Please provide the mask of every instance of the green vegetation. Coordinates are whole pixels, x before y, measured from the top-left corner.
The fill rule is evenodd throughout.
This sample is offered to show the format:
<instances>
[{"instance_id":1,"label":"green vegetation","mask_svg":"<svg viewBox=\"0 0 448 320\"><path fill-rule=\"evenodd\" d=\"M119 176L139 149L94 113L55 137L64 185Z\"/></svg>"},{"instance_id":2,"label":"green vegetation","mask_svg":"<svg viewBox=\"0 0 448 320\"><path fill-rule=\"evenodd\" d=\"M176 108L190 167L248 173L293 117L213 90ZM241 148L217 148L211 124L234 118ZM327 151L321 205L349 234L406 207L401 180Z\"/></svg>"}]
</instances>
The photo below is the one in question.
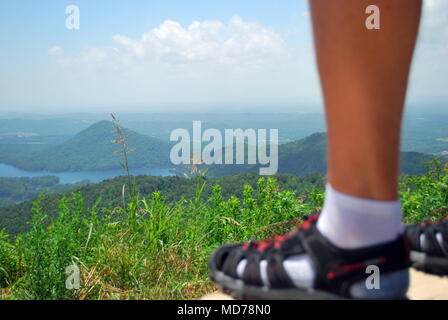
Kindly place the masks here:
<instances>
[{"instance_id":1,"label":"green vegetation","mask_svg":"<svg viewBox=\"0 0 448 320\"><path fill-rule=\"evenodd\" d=\"M4 288L2 298L48 299L65 298L87 299L144 298L160 299L177 298L192 298L214 289L207 277L207 256L213 248L225 242L247 240L254 234L267 235L263 228L274 223L291 220L314 210L322 198L315 196L308 198L298 197L291 191L279 191L274 179L259 179L256 197L252 187L248 186L244 188L242 201L233 196L224 201L220 186L213 187L211 196L204 200L201 194L207 182L199 176L195 182L195 197L189 200L183 199L170 204L158 191L146 198L142 197L135 198L121 206L105 212L96 206L87 211L80 193L60 200L57 216L50 218L43 212L39 199L34 203L31 230L18 236L13 243L7 242L7 236L3 233L0 245L0 271L0 281ZM80 291L65 290L65 267L75 264L81 269L82 286Z\"/></svg>"},{"instance_id":2,"label":"green vegetation","mask_svg":"<svg viewBox=\"0 0 448 320\"><path fill-rule=\"evenodd\" d=\"M408 223L416 223L428 220L432 221L444 218L448 218L448 163L444 165L440 160L434 160L428 163L428 168L427 173L421 176L413 176L405 175L401 177L400 185L401 193L402 206L405 213L404 221Z\"/></svg>"},{"instance_id":3,"label":"green vegetation","mask_svg":"<svg viewBox=\"0 0 448 320\"><path fill-rule=\"evenodd\" d=\"M281 189L275 179L259 179L255 188L250 185L245 185L239 197L231 196L226 199L219 184L212 186L210 194L205 198L203 193L210 181L201 176L189 180L194 184L194 196L189 199L183 198L170 202L159 192L154 192L150 195L139 194L135 197L130 197L123 193L122 204L110 209L95 205L88 208L80 192L59 199L57 214L50 217L43 208L41 198L34 202L31 229L12 240L5 232L0 233L0 272L1 298L6 299L183 299L196 298L215 289L208 279L207 257L214 248L224 243L247 241L254 236L262 238L278 232L284 232L299 222L302 215L318 211L322 204L324 196L322 189L311 188L299 193L291 190ZM401 195L404 211L404 222L415 223L424 220L441 218L446 212L448 201L448 169L442 167L440 162L434 162L423 176L403 176L401 182ZM76 264L81 270L81 290L69 290L65 288L65 267Z\"/></svg>"},{"instance_id":4,"label":"green vegetation","mask_svg":"<svg viewBox=\"0 0 448 320\"><path fill-rule=\"evenodd\" d=\"M55 185L55 178L0 180L0 205L9 205L0 210L0 299L185 299L196 298L216 289L208 278L207 259L213 249L225 243L269 237L276 233L284 233L300 222L302 216L319 211L323 203L325 178L320 172L326 172L325 156L326 142L325 134L314 134L302 140L281 145L279 167L282 173L270 178L258 178L257 168L247 166L209 167L207 175L217 176L239 173L218 178L205 177L201 167L189 168L195 177L167 177L131 176L130 166L149 166L162 167L167 165L164 159L169 152L169 144L123 129L114 119L114 123L105 121L95 124L61 145L44 148L35 146L22 153L10 153L17 145L0 149L0 161L11 161L29 170L77 170L114 168L122 165L128 175L105 181L99 184L80 187L74 193L67 190L68 186ZM410 152L402 154L402 172L400 190L405 222L412 223L443 218L448 213L448 168L437 158L425 169L422 164L430 158L426 155ZM79 290L66 289L66 268L74 265L80 269L81 285ZM40 191L51 189L61 192L56 194L43 193L35 200L9 206L19 195L33 196ZM124 163L111 154L118 151L123 156Z\"/></svg>"},{"instance_id":5,"label":"green vegetation","mask_svg":"<svg viewBox=\"0 0 448 320\"><path fill-rule=\"evenodd\" d=\"M75 184L59 185L59 178L55 176L44 176L42 177L38 177L4 178L0 178L0 208L8 207L17 203L15 202L21 202L35 198L44 191L51 194L75 189L87 184L87 182L82 182Z\"/></svg>"},{"instance_id":6,"label":"green vegetation","mask_svg":"<svg viewBox=\"0 0 448 320\"><path fill-rule=\"evenodd\" d=\"M17 203L13 200L5 198L0 198L0 209L3 208L10 207L8 206L12 206Z\"/></svg>"},{"instance_id":7,"label":"green vegetation","mask_svg":"<svg viewBox=\"0 0 448 320\"><path fill-rule=\"evenodd\" d=\"M170 177L136 176L131 181L136 187L135 193L146 195L150 195L155 192L159 192L170 204L183 198L192 199L195 195L195 180L183 177ZM109 210L122 205L123 185L129 186L129 177L119 177L96 184L90 184L77 188L76 191L82 196L86 208L90 208L96 205L102 208ZM212 187L218 184L221 188L224 199L234 196L240 199L242 198L244 185L249 185L256 190L259 175L254 173L244 174L224 177L217 179L207 178L207 182L202 193L204 199L209 197L212 193ZM32 211L33 201L27 201L0 210L0 229L4 228L9 234L14 235L28 231L30 227L28 223L32 217ZM325 182L324 176L319 174L304 176L282 174L274 176L280 188L294 190L300 194L312 188L317 188L323 190ZM59 200L70 195L67 191L56 194L48 193L42 194L40 200L41 206L47 215L51 217L57 215ZM125 192L127 196L129 190L127 186Z\"/></svg>"},{"instance_id":8,"label":"green vegetation","mask_svg":"<svg viewBox=\"0 0 448 320\"><path fill-rule=\"evenodd\" d=\"M35 177L31 178L27 177L19 178L0 178L0 199L8 199L14 201L23 201L32 199L37 197L42 189L52 187L59 184L59 178L52 176L47 176L45 177Z\"/></svg>"}]
</instances>

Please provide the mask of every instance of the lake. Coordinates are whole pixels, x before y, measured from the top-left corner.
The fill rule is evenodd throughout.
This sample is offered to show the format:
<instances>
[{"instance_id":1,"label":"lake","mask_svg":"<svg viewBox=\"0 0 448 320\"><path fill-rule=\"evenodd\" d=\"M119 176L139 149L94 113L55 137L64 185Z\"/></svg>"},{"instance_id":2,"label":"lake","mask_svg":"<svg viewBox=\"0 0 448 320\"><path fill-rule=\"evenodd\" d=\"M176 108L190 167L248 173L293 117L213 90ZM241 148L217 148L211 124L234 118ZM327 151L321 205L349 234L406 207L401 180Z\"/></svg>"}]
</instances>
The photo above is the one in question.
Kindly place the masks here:
<instances>
[{"instance_id":1,"label":"lake","mask_svg":"<svg viewBox=\"0 0 448 320\"><path fill-rule=\"evenodd\" d=\"M94 183L97 183L107 179L125 175L124 169L97 171L64 172L57 173L41 171L42 172L31 172L22 170L9 165L0 163L0 177L14 178L19 177L25 177L52 176L56 176L60 178L60 183L63 184L76 183L84 180L88 180ZM175 175L166 169L148 168L140 168L138 169L131 169L131 173L134 175L169 176Z\"/></svg>"}]
</instances>

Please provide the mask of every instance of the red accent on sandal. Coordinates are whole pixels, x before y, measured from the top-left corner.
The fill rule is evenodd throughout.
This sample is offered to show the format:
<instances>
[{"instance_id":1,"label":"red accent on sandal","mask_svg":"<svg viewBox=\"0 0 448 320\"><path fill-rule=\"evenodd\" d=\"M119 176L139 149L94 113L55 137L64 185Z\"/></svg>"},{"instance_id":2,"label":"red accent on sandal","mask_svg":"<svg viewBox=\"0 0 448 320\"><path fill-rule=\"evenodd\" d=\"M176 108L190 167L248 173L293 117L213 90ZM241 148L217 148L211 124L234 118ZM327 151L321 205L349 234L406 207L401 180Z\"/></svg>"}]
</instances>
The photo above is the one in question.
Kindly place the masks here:
<instances>
[{"instance_id":1,"label":"red accent on sandal","mask_svg":"<svg viewBox=\"0 0 448 320\"><path fill-rule=\"evenodd\" d=\"M257 248L259 252L263 252L263 251L271 246L271 243L267 241L262 241L258 243L258 248Z\"/></svg>"},{"instance_id":2,"label":"red accent on sandal","mask_svg":"<svg viewBox=\"0 0 448 320\"><path fill-rule=\"evenodd\" d=\"M305 221L305 222L300 225L296 227L296 229L290 232L283 236L275 235L274 240L265 240L256 242L252 242L249 244L244 244L243 247L244 249L253 248L257 249L259 252L263 252L265 250L273 246L278 249L281 247L281 243L291 238L295 233L298 229L308 229L310 228L312 223L316 222L319 216L320 215L314 215L310 217Z\"/></svg>"}]
</instances>

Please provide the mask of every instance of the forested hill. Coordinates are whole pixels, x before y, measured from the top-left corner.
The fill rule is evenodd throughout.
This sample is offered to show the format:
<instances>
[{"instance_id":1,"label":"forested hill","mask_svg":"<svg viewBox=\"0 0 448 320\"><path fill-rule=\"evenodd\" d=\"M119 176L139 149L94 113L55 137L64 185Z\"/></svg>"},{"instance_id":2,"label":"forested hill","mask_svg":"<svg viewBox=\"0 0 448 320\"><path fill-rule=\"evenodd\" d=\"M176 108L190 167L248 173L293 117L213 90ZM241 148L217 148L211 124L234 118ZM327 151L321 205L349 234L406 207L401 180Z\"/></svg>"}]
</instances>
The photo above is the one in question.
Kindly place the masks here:
<instances>
[{"instance_id":1,"label":"forested hill","mask_svg":"<svg viewBox=\"0 0 448 320\"><path fill-rule=\"evenodd\" d=\"M326 133L315 133L303 139L285 144L279 145L278 155L279 159L278 168L278 173L306 175L312 173L326 173L327 169L327 159L326 155L327 141ZM401 173L406 174L418 175L426 172L426 167L425 163L433 159L434 156L416 152L401 152ZM208 167L208 175L215 177L219 177L231 174L235 174L259 171L259 165L216 165Z\"/></svg>"},{"instance_id":2,"label":"forested hill","mask_svg":"<svg viewBox=\"0 0 448 320\"><path fill-rule=\"evenodd\" d=\"M140 194L144 197L148 197L154 192L159 191L161 195L165 197L167 202L171 202L182 198L189 199L195 196L197 179L193 179L178 177L169 177L137 176L135 179L135 184ZM95 204L100 208L109 210L117 206L121 206L123 202L123 185L127 184L128 180L124 177L120 177L104 181L98 184L91 184L82 187L76 190L81 194L87 208L91 207ZM0 229L5 228L8 233L15 235L21 232L28 230L29 225L26 223L31 219L33 201L27 201L22 203L5 208L0 209ZM240 175L228 176L218 179L208 179L203 194L204 197L209 196L214 185L220 185L222 189L222 193L225 198L232 196L242 197L243 193L243 185L249 185L256 186L260 176L254 173ZM299 193L315 188L323 190L325 181L324 176L319 174L313 174L308 176L284 175L275 175L279 185L283 189L295 190ZM52 216L58 211L58 199L69 194L69 192L65 192L54 195L50 194L42 196L41 204L46 214Z\"/></svg>"},{"instance_id":3,"label":"forested hill","mask_svg":"<svg viewBox=\"0 0 448 320\"><path fill-rule=\"evenodd\" d=\"M51 194L53 194L73 190L86 185L89 184L89 181L83 181L73 184L60 184L60 179L56 176L43 176L39 177L28 177L6 178L0 177L0 208L8 207L21 202L34 199L41 193L44 192Z\"/></svg>"},{"instance_id":4,"label":"forested hill","mask_svg":"<svg viewBox=\"0 0 448 320\"><path fill-rule=\"evenodd\" d=\"M62 144L49 146L35 145L1 145L0 150L0 163L5 163L29 171L47 171L51 172L74 171L103 170L120 168L123 158L115 153L122 147L111 141L119 139L114 136L113 122L101 121L87 128ZM284 173L304 175L315 172L326 173L326 151L327 141L325 133L315 133L303 139L279 145L279 155L278 173ZM136 168L174 168L169 159L170 149L173 143L144 135L127 129L123 129L127 138L128 147L134 151L129 153L129 166ZM402 152L402 173L411 174L421 174L425 172L425 163L435 156L414 152ZM259 171L257 165L214 165L208 167L208 175L215 177L243 173ZM180 166L176 168L181 173L185 172L185 167Z\"/></svg>"},{"instance_id":5,"label":"forested hill","mask_svg":"<svg viewBox=\"0 0 448 320\"><path fill-rule=\"evenodd\" d=\"M63 144L46 147L18 148L18 146L2 146L3 151L0 151L0 162L12 165L21 169L31 171L45 171L56 172L69 171L102 170L119 168L123 158L115 153L120 149L120 145L112 143L113 140L119 140L114 135L114 128L112 122L108 121L100 121L87 128L70 139ZM166 168L170 165L169 161L170 143L155 138L149 137L123 128L125 134L128 138L128 147L134 151L129 153L129 166L134 167L159 168ZM7 148L15 148L10 150Z\"/></svg>"}]
</instances>

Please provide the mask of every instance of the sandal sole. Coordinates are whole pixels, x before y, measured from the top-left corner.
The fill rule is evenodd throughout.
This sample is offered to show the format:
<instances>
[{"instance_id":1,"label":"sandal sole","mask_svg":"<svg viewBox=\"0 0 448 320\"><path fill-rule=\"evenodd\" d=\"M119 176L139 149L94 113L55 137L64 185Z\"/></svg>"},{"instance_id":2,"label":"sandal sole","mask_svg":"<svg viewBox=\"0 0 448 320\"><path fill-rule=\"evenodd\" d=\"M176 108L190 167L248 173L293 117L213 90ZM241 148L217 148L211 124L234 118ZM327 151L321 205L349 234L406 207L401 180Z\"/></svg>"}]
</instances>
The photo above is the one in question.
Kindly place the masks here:
<instances>
[{"instance_id":1,"label":"sandal sole","mask_svg":"<svg viewBox=\"0 0 448 320\"><path fill-rule=\"evenodd\" d=\"M258 300L347 300L347 298L312 289L301 288L287 289L276 289L265 286L262 287L247 285L241 280L230 277L219 271L215 271L212 275L212 280L217 283L221 291L232 296L233 298L238 299L249 300L253 299Z\"/></svg>"},{"instance_id":2,"label":"sandal sole","mask_svg":"<svg viewBox=\"0 0 448 320\"><path fill-rule=\"evenodd\" d=\"M420 271L431 274L439 276L448 276L448 258L429 256L424 253L416 251L411 251L411 255L412 267Z\"/></svg>"}]
</instances>

